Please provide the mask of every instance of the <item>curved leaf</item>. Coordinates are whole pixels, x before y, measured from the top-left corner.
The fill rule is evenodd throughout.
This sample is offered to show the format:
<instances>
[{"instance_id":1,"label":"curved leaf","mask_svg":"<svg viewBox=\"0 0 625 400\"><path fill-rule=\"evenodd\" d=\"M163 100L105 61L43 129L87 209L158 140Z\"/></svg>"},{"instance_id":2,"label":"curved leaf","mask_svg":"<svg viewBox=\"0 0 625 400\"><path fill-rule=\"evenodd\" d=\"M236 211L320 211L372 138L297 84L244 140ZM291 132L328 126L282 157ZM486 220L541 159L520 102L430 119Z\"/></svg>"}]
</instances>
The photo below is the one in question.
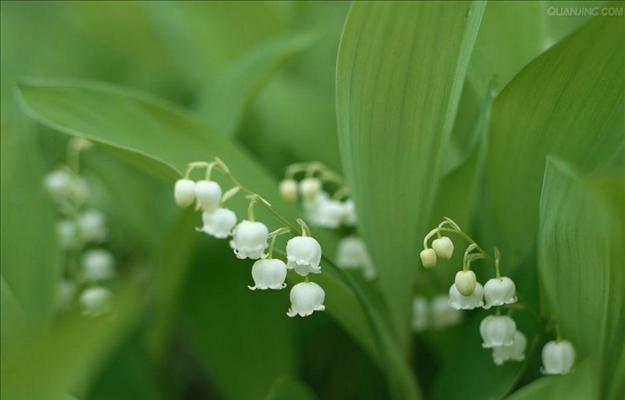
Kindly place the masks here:
<instances>
[{"instance_id":1,"label":"curved leaf","mask_svg":"<svg viewBox=\"0 0 625 400\"><path fill-rule=\"evenodd\" d=\"M429 216L436 194L445 146L451 131L471 51L483 12L484 3L460 2L450 6L441 2L356 2L349 13L340 44L337 67L337 109L340 148L344 170L357 207L361 231L378 269L382 288L388 300L396 332L404 349L408 344L408 326L412 291L417 269L417 247L429 221Z\"/></svg>"},{"instance_id":2,"label":"curved leaf","mask_svg":"<svg viewBox=\"0 0 625 400\"><path fill-rule=\"evenodd\" d=\"M622 49L622 38L625 34L625 28L620 17L598 17L583 29L551 49L535 60L516 76L497 98L492 111L487 162L487 189L499 242L507 259L515 260L532 245L538 222L538 204L546 154L551 153L565 158L584 170L602 170L624 155L625 139L622 107L625 95L625 55Z\"/></svg>"}]
</instances>

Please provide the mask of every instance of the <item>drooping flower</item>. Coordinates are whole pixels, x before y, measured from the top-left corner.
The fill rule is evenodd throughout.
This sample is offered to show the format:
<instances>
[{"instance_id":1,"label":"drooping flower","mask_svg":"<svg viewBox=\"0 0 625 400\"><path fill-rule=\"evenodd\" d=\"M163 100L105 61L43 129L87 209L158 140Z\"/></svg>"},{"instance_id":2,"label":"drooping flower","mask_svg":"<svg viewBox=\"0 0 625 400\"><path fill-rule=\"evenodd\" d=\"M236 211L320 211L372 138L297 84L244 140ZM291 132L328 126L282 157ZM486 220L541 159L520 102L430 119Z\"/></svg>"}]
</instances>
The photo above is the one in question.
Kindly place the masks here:
<instances>
[{"instance_id":1,"label":"drooping flower","mask_svg":"<svg viewBox=\"0 0 625 400\"><path fill-rule=\"evenodd\" d=\"M484 308L488 309L493 306L501 306L501 305L514 303L518 300L515 295L516 288L514 283L509 277L500 277L488 280L484 286L484 293L485 303Z\"/></svg>"},{"instance_id":2,"label":"drooping flower","mask_svg":"<svg viewBox=\"0 0 625 400\"><path fill-rule=\"evenodd\" d=\"M324 302L325 296L325 292L320 286L313 282L302 282L294 285L290 292L290 296L291 306L287 313L288 317L294 317L296 314L303 317L311 315L315 311L321 311L325 310Z\"/></svg>"},{"instance_id":3,"label":"drooping flower","mask_svg":"<svg viewBox=\"0 0 625 400\"><path fill-rule=\"evenodd\" d=\"M44 178L44 185L46 189L51 196L56 199L62 199L71 196L73 176L70 172L64 169L59 169L48 173Z\"/></svg>"},{"instance_id":4,"label":"drooping flower","mask_svg":"<svg viewBox=\"0 0 625 400\"><path fill-rule=\"evenodd\" d=\"M83 291L79 300L82 310L82 314L86 316L96 317L109 312L112 308L112 303L113 296L111 291L104 287L90 287Z\"/></svg>"},{"instance_id":5,"label":"drooping flower","mask_svg":"<svg viewBox=\"0 0 625 400\"><path fill-rule=\"evenodd\" d=\"M105 240L107 235L106 221L103 213L97 210L88 210L80 215L78 218L78 232L80 239L84 242L88 242L92 241L97 242L101 242Z\"/></svg>"},{"instance_id":6,"label":"drooping flower","mask_svg":"<svg viewBox=\"0 0 625 400\"><path fill-rule=\"evenodd\" d=\"M344 224L347 226L355 226L357 222L357 216L354 203L353 200L349 199L343 202L344 213L343 211Z\"/></svg>"},{"instance_id":7,"label":"drooping flower","mask_svg":"<svg viewBox=\"0 0 625 400\"><path fill-rule=\"evenodd\" d=\"M328 194L325 192L319 192L314 198L310 199L304 198L303 205L306 217L306 219L314 225L321 225L318 221L320 217L320 210L323 205L328 201L330 201Z\"/></svg>"},{"instance_id":8,"label":"drooping flower","mask_svg":"<svg viewBox=\"0 0 625 400\"><path fill-rule=\"evenodd\" d=\"M321 182L319 179L311 177L303 179L300 183L300 190L301 194L305 201L309 201L315 199L320 192L322 187Z\"/></svg>"},{"instance_id":9,"label":"drooping flower","mask_svg":"<svg viewBox=\"0 0 625 400\"><path fill-rule=\"evenodd\" d=\"M564 375L570 372L574 364L576 356L575 350L571 342L564 340L558 341L551 341L545 344L542 350L542 358L543 364L542 371L544 374L557 375Z\"/></svg>"},{"instance_id":10,"label":"drooping flower","mask_svg":"<svg viewBox=\"0 0 625 400\"><path fill-rule=\"evenodd\" d=\"M432 243L432 247L436 253L436 255L442 259L448 260L452 257L454 249L453 243L449 237L443 236L436 239Z\"/></svg>"},{"instance_id":11,"label":"drooping flower","mask_svg":"<svg viewBox=\"0 0 625 400\"><path fill-rule=\"evenodd\" d=\"M315 224L322 227L334 229L340 227L340 226L344 220L345 214L345 209L343 204L339 201L330 199L330 200L323 201L319 204L315 220Z\"/></svg>"},{"instance_id":12,"label":"drooping flower","mask_svg":"<svg viewBox=\"0 0 625 400\"><path fill-rule=\"evenodd\" d=\"M476 277L474 272L470 270L461 270L456 273L454 283L456 288L460 294L464 296L468 296L472 295L476 287L477 283Z\"/></svg>"},{"instance_id":13,"label":"drooping flower","mask_svg":"<svg viewBox=\"0 0 625 400\"><path fill-rule=\"evenodd\" d=\"M287 268L284 262L279 259L261 259L256 261L253 265L251 273L255 284L254 286L248 286L250 290L254 290L259 289L259 290L272 289L277 290L286 287L285 279L287 274Z\"/></svg>"},{"instance_id":14,"label":"drooping flower","mask_svg":"<svg viewBox=\"0 0 625 400\"><path fill-rule=\"evenodd\" d=\"M338 266L345 269L362 269L365 279L371 280L376 278L377 274L371 258L362 239L352 235L341 239L338 244L337 248L336 259Z\"/></svg>"},{"instance_id":15,"label":"drooping flower","mask_svg":"<svg viewBox=\"0 0 625 400\"><path fill-rule=\"evenodd\" d=\"M102 249L94 249L86 252L82 258L82 263L85 280L89 282L95 282L109 279L113 277L115 272L114 270L115 262L113 255L109 251Z\"/></svg>"},{"instance_id":16,"label":"drooping flower","mask_svg":"<svg viewBox=\"0 0 625 400\"><path fill-rule=\"evenodd\" d=\"M291 179L284 179L280 184L279 188L281 195L286 201L293 202L297 200L298 196L298 189L296 180Z\"/></svg>"},{"instance_id":17,"label":"drooping flower","mask_svg":"<svg viewBox=\"0 0 625 400\"><path fill-rule=\"evenodd\" d=\"M180 179L175 182L174 194L175 200L178 206L183 207L187 207L193 203L195 199L195 182L191 180L187 179Z\"/></svg>"},{"instance_id":18,"label":"drooping flower","mask_svg":"<svg viewBox=\"0 0 625 400\"><path fill-rule=\"evenodd\" d=\"M222 195L222 189L217 182L206 180L202 180L195 183L195 196L199 208L206 212L212 212L219 208Z\"/></svg>"},{"instance_id":19,"label":"drooping flower","mask_svg":"<svg viewBox=\"0 0 625 400\"><path fill-rule=\"evenodd\" d=\"M203 211L202 216L203 226L200 230L205 233L214 237L221 239L229 237L236 223L236 214L228 208L219 208L212 212Z\"/></svg>"},{"instance_id":20,"label":"drooping flower","mask_svg":"<svg viewBox=\"0 0 625 400\"><path fill-rule=\"evenodd\" d=\"M420 252L420 258L422 263L425 268L431 268L435 266L437 262L437 258L436 253L433 249L429 248L425 249Z\"/></svg>"},{"instance_id":21,"label":"drooping flower","mask_svg":"<svg viewBox=\"0 0 625 400\"><path fill-rule=\"evenodd\" d=\"M306 276L310 273L320 273L321 248L317 240L309 236L298 236L290 239L287 243L286 248L288 264L287 263L289 269L294 269L296 273L302 276Z\"/></svg>"},{"instance_id":22,"label":"drooping flower","mask_svg":"<svg viewBox=\"0 0 625 400\"><path fill-rule=\"evenodd\" d=\"M482 286L479 282L476 282L476 286L473 292L470 296L464 296L460 293L456 287L455 283L450 286L449 293L449 305L457 310L469 310L481 307L483 306L483 296L484 290Z\"/></svg>"},{"instance_id":23,"label":"drooping flower","mask_svg":"<svg viewBox=\"0 0 625 400\"><path fill-rule=\"evenodd\" d=\"M495 365L502 365L506 361L522 361L525 357L524 353L527 345L527 340L524 334L517 330L514 336L513 343L509 346L504 346L494 347L492 355Z\"/></svg>"},{"instance_id":24,"label":"drooping flower","mask_svg":"<svg viewBox=\"0 0 625 400\"><path fill-rule=\"evenodd\" d=\"M424 297L420 296L416 296L413 301L412 306L412 325L413 331L417 332L421 332L427 329L429 321L428 310L428 301Z\"/></svg>"},{"instance_id":25,"label":"drooping flower","mask_svg":"<svg viewBox=\"0 0 625 400\"><path fill-rule=\"evenodd\" d=\"M258 259L264 257L264 252L267 247L268 229L263 223L244 220L234 227L233 238L230 242L230 245L233 249L236 256L240 259L250 258L251 259Z\"/></svg>"},{"instance_id":26,"label":"drooping flower","mask_svg":"<svg viewBox=\"0 0 625 400\"><path fill-rule=\"evenodd\" d=\"M431 324L433 328L439 330L455 325L461 321L462 317L462 313L456 309L452 308L448 296L442 294L434 297L430 302L430 308Z\"/></svg>"},{"instance_id":27,"label":"drooping flower","mask_svg":"<svg viewBox=\"0 0 625 400\"><path fill-rule=\"evenodd\" d=\"M480 322L480 333L483 340L482 346L485 348L490 348L502 346L511 346L514 341L516 329L516 324L513 319L507 316L493 315L489 315Z\"/></svg>"},{"instance_id":28,"label":"drooping flower","mask_svg":"<svg viewBox=\"0 0 625 400\"><path fill-rule=\"evenodd\" d=\"M70 249L76 246L78 242L78 231L76 225L72 220L64 219L57 222L56 226L57 236L59 241L61 245L64 249Z\"/></svg>"}]
</instances>

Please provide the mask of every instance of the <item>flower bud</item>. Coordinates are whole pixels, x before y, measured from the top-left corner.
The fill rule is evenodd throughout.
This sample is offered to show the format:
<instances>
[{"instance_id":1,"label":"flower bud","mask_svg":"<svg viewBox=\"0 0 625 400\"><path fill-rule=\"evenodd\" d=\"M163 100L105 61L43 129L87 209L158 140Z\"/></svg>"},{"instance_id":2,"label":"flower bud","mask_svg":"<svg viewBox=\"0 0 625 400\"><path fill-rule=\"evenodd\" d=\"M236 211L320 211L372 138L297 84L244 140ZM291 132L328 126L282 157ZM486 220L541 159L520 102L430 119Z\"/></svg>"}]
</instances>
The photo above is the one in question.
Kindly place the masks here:
<instances>
[{"instance_id":1,"label":"flower bud","mask_svg":"<svg viewBox=\"0 0 625 400\"><path fill-rule=\"evenodd\" d=\"M115 262L113 255L108 251L101 249L93 249L95 250L90 250L85 253L82 258L82 263L85 280L89 282L93 282L105 280L112 278L115 272L114 270Z\"/></svg>"},{"instance_id":2,"label":"flower bud","mask_svg":"<svg viewBox=\"0 0 625 400\"><path fill-rule=\"evenodd\" d=\"M456 273L454 282L457 290L464 296L470 296L474 292L476 285L476 277L474 272L470 270L461 270Z\"/></svg>"},{"instance_id":3,"label":"flower bud","mask_svg":"<svg viewBox=\"0 0 625 400\"><path fill-rule=\"evenodd\" d=\"M96 317L111 311L112 307L112 292L108 289L104 287L92 287L83 291L79 300L82 310L82 314L86 316Z\"/></svg>"},{"instance_id":4,"label":"flower bud","mask_svg":"<svg viewBox=\"0 0 625 400\"><path fill-rule=\"evenodd\" d=\"M482 286L479 282L476 282L476 286L473 292L470 296L463 296L458 290L455 284L452 284L449 290L449 305L457 310L469 310L481 307L483 306L483 298L484 290Z\"/></svg>"},{"instance_id":5,"label":"flower bud","mask_svg":"<svg viewBox=\"0 0 625 400\"><path fill-rule=\"evenodd\" d=\"M287 283L284 283L287 273L287 268L284 262L278 259L260 259L253 264L252 271L252 275L255 285L256 286L247 286L251 290L261 289L259 290L272 289L276 290L285 288Z\"/></svg>"},{"instance_id":6,"label":"flower bud","mask_svg":"<svg viewBox=\"0 0 625 400\"><path fill-rule=\"evenodd\" d=\"M325 296L325 292L320 286L313 282L301 282L292 287L290 295L291 306L287 313L288 317L293 317L296 315L303 317L311 315L315 311L321 311L325 310L324 302Z\"/></svg>"},{"instance_id":7,"label":"flower bud","mask_svg":"<svg viewBox=\"0 0 625 400\"><path fill-rule=\"evenodd\" d=\"M514 339L512 345L508 346L504 346L494 347L492 355L493 356L493 360L496 365L502 365L506 361L523 361L525 357L524 353L527 345L527 340L524 334L518 330L515 332Z\"/></svg>"},{"instance_id":8,"label":"flower bud","mask_svg":"<svg viewBox=\"0 0 625 400\"><path fill-rule=\"evenodd\" d=\"M203 232L216 238L222 239L227 238L231 234L236 222L236 214L231 210L224 208L220 208L211 213L204 211L202 214L203 226L200 230Z\"/></svg>"},{"instance_id":9,"label":"flower bud","mask_svg":"<svg viewBox=\"0 0 625 400\"><path fill-rule=\"evenodd\" d=\"M422 263L425 268L431 268L435 266L436 266L437 261L437 257L435 252L433 249L429 248L430 249L425 249L420 252L420 256L421 260Z\"/></svg>"},{"instance_id":10,"label":"flower bud","mask_svg":"<svg viewBox=\"0 0 625 400\"><path fill-rule=\"evenodd\" d=\"M558 375L564 375L569 373L574 364L576 355L575 350L571 342L564 340L558 341L551 341L545 344L542 351L542 357L543 365L542 372L545 374Z\"/></svg>"},{"instance_id":11,"label":"flower bud","mask_svg":"<svg viewBox=\"0 0 625 400\"><path fill-rule=\"evenodd\" d=\"M286 247L288 266L289 269L294 269L296 273L302 276L306 276L310 273L320 273L321 269L319 265L321 258L321 248L318 242L314 238L307 236L297 236L289 240Z\"/></svg>"},{"instance_id":12,"label":"flower bud","mask_svg":"<svg viewBox=\"0 0 625 400\"><path fill-rule=\"evenodd\" d=\"M281 182L279 188L281 195L283 199L289 202L295 202L298 197L298 193L297 182L292 179L286 179Z\"/></svg>"},{"instance_id":13,"label":"flower bud","mask_svg":"<svg viewBox=\"0 0 625 400\"><path fill-rule=\"evenodd\" d=\"M507 316L490 315L482 320L480 326L480 333L483 340L482 346L485 348L491 348L501 346L510 346L513 344L516 330L516 325L513 319Z\"/></svg>"},{"instance_id":14,"label":"flower bud","mask_svg":"<svg viewBox=\"0 0 625 400\"><path fill-rule=\"evenodd\" d=\"M448 260L452 257L454 249L453 243L449 237L444 236L434 240L432 243L432 247L436 253L436 255L442 259Z\"/></svg>"},{"instance_id":15,"label":"flower bud","mask_svg":"<svg viewBox=\"0 0 625 400\"><path fill-rule=\"evenodd\" d=\"M206 212L212 212L219 208L222 195L222 190L218 183L212 181L206 180L202 180L195 183L195 197L197 201L199 208Z\"/></svg>"},{"instance_id":16,"label":"flower bud","mask_svg":"<svg viewBox=\"0 0 625 400\"><path fill-rule=\"evenodd\" d=\"M56 199L61 199L71 197L73 176L68 171L63 169L59 169L51 172L47 174L44 178L44 185L46 189L51 196Z\"/></svg>"},{"instance_id":17,"label":"flower bud","mask_svg":"<svg viewBox=\"0 0 625 400\"><path fill-rule=\"evenodd\" d=\"M320 193L322 185L320 180L316 178L304 178L300 183L300 191L303 198L307 201L313 200Z\"/></svg>"},{"instance_id":18,"label":"flower bud","mask_svg":"<svg viewBox=\"0 0 625 400\"><path fill-rule=\"evenodd\" d=\"M487 309L493 306L501 306L501 305L514 303L518 300L515 295L515 284L509 277L501 277L499 278L495 278L488 280L484 286L485 308Z\"/></svg>"},{"instance_id":19,"label":"flower bud","mask_svg":"<svg viewBox=\"0 0 625 400\"><path fill-rule=\"evenodd\" d=\"M230 241L230 245L233 249L236 256L241 259L249 258L252 259L258 259L264 257L264 251L267 247L268 229L263 223L244 220L237 225L233 231L233 239Z\"/></svg>"},{"instance_id":20,"label":"flower bud","mask_svg":"<svg viewBox=\"0 0 625 400\"><path fill-rule=\"evenodd\" d=\"M175 200L178 206L183 207L187 207L193 203L195 199L195 182L191 180L187 179L180 179L175 182L174 194Z\"/></svg>"}]
</instances>

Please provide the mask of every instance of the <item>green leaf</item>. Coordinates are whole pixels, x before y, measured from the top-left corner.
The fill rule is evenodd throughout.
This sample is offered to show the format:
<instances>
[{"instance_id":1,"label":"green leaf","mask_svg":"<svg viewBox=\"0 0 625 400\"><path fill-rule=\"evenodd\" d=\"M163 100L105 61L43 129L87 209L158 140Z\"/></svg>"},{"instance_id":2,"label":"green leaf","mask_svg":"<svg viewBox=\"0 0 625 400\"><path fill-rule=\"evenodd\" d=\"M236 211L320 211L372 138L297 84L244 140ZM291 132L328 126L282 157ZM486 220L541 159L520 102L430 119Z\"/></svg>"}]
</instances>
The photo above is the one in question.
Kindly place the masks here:
<instances>
[{"instance_id":1,"label":"green leaf","mask_svg":"<svg viewBox=\"0 0 625 400\"><path fill-rule=\"evenodd\" d=\"M623 156L625 134L622 108L625 90L625 81L623 73L625 56L621 44L625 29L619 17L598 17L576 34L563 41L536 59L512 80L495 101L490 128L487 168L488 196L502 253L511 262L504 265L512 265L533 243L538 221L538 203L546 155L550 153L563 157L583 170L602 170Z\"/></svg>"},{"instance_id":2,"label":"green leaf","mask_svg":"<svg viewBox=\"0 0 625 400\"><path fill-rule=\"evenodd\" d=\"M61 264L61 254L56 242L55 218L49 198L44 192L43 180L46 172L38 143L37 133L30 124L6 118L3 110L1 156L1 212L2 216L1 233L1 274L7 288L11 288L12 296L22 308L25 322L41 325L47 324L53 310Z\"/></svg>"},{"instance_id":3,"label":"green leaf","mask_svg":"<svg viewBox=\"0 0 625 400\"><path fill-rule=\"evenodd\" d=\"M564 337L575 345L579 359L594 355L603 365L598 373L603 374L603 379L610 380L621 353L613 351L625 344L625 321L621 318L625 310L625 273L623 269L625 230L621 213L615 212L606 196L591 183L583 179L567 164L555 158L548 158L540 204L539 255L539 271L544 294L550 310ZM620 209L625 202L621 182L621 200Z\"/></svg>"},{"instance_id":4,"label":"green leaf","mask_svg":"<svg viewBox=\"0 0 625 400\"><path fill-rule=\"evenodd\" d=\"M555 376L545 377L537 380L516 392L507 399L511 400L559 399L576 400L583 400L600 398L598 392L598 383L592 370L593 366L590 362L582 362L570 374L562 376Z\"/></svg>"},{"instance_id":5,"label":"green leaf","mask_svg":"<svg viewBox=\"0 0 625 400\"><path fill-rule=\"evenodd\" d=\"M482 15L484 4L463 2L451 7L439 2L355 2L348 16L339 49L337 69L337 111L340 149L345 173L357 207L361 232L378 268L382 290L388 299L391 316L402 347L407 348L410 306L414 281L417 269L418 247L429 220L442 169L442 160L454 121L469 58Z\"/></svg>"}]
</instances>

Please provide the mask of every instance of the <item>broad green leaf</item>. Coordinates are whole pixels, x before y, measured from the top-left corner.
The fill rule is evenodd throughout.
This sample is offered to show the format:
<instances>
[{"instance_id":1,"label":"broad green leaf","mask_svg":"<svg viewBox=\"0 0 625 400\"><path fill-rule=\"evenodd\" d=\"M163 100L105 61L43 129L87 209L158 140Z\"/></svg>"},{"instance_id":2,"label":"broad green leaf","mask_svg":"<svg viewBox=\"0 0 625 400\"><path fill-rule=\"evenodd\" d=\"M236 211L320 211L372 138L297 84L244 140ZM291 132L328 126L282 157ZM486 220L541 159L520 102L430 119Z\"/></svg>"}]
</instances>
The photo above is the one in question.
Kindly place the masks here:
<instances>
[{"instance_id":1,"label":"broad green leaf","mask_svg":"<svg viewBox=\"0 0 625 400\"><path fill-rule=\"evenodd\" d=\"M360 222L359 227L378 268L382 288L388 300L395 331L403 348L407 348L410 305L414 280L416 275L419 243L429 222L442 168L442 160L454 121L468 62L483 12L484 3L458 2L453 7L439 2L359 2L353 4L346 22L339 50L337 69L337 114L339 130L339 141L344 171L355 201Z\"/></svg>"},{"instance_id":2,"label":"broad green leaf","mask_svg":"<svg viewBox=\"0 0 625 400\"><path fill-rule=\"evenodd\" d=\"M625 90L625 78L623 74L625 54L622 50L622 38L625 33L622 17L598 17L591 21L585 28L558 44L536 59L515 77L496 99L492 112L487 163L487 186L489 201L502 253L510 260L516 259L532 245L538 222L538 203L546 156L549 152L562 157L584 170L600 170L624 155L624 124L622 108Z\"/></svg>"},{"instance_id":3,"label":"broad green leaf","mask_svg":"<svg viewBox=\"0 0 625 400\"><path fill-rule=\"evenodd\" d=\"M3 111L1 146L1 242L1 275L7 287L11 289L12 295L23 310L25 322L41 325L45 325L51 315L57 288L56 283L61 271L61 253L56 243L55 216L49 199L44 190L43 181L46 171L40 156L41 152L38 145L37 132L31 124L14 119L8 120Z\"/></svg>"},{"instance_id":4,"label":"broad green leaf","mask_svg":"<svg viewBox=\"0 0 625 400\"><path fill-rule=\"evenodd\" d=\"M240 123L246 108L253 98L279 68L294 55L306 48L316 39L313 34L290 34L289 35L270 40L253 49L236 62L234 66L225 70L205 88L203 98L200 105L200 115L205 116L210 126L219 131L226 134L233 134Z\"/></svg>"},{"instance_id":5,"label":"broad green leaf","mask_svg":"<svg viewBox=\"0 0 625 400\"><path fill-rule=\"evenodd\" d=\"M163 175L173 186L173 181L190 161L211 159L217 155L224 160L242 183L263 195L288 218L293 220L298 214L296 208L282 200L276 190L278 184L254 159L223 136L212 133L203 123L162 102L105 85L95 84L29 82L20 84L18 90L25 110L33 117L44 124L67 134L79 136L120 149L129 157L139 160L147 158L151 160L153 173ZM366 349L372 352L372 357L378 361L383 356L373 345L372 332L363 311L355 296L344 283L338 280L336 274L326 267L326 273L314 278L325 288L327 310ZM387 344L386 348L394 368L388 373L401 378L406 386L410 384L410 374L400 354L392 346L391 334L387 326L378 319L377 326ZM315 232L323 247L331 249L335 239L322 232ZM240 215L244 215L247 203L240 198L232 202L231 207ZM277 227L268 214L259 209L258 217L270 223L270 228Z\"/></svg>"},{"instance_id":6,"label":"broad green leaf","mask_svg":"<svg viewBox=\"0 0 625 400\"><path fill-rule=\"evenodd\" d=\"M625 230L621 213L615 211L603 193L588 181L581 178L569 165L555 158L548 158L540 204L539 255L539 272L543 289L548 306L564 337L573 343L580 358L591 356L597 357L602 364L599 374L604 374L603 379L610 380L621 353L613 351L622 347L625 342L625 322L622 318L625 307L625 273L623 269ZM621 183L621 200L625 200ZM622 376L614 378L622 381Z\"/></svg>"},{"instance_id":7,"label":"broad green leaf","mask_svg":"<svg viewBox=\"0 0 625 400\"><path fill-rule=\"evenodd\" d=\"M526 400L549 399L584 400L599 398L599 389L591 362L582 362L570 374L562 376L553 376L541 378L522 388L507 399L511 400Z\"/></svg>"}]
</instances>

